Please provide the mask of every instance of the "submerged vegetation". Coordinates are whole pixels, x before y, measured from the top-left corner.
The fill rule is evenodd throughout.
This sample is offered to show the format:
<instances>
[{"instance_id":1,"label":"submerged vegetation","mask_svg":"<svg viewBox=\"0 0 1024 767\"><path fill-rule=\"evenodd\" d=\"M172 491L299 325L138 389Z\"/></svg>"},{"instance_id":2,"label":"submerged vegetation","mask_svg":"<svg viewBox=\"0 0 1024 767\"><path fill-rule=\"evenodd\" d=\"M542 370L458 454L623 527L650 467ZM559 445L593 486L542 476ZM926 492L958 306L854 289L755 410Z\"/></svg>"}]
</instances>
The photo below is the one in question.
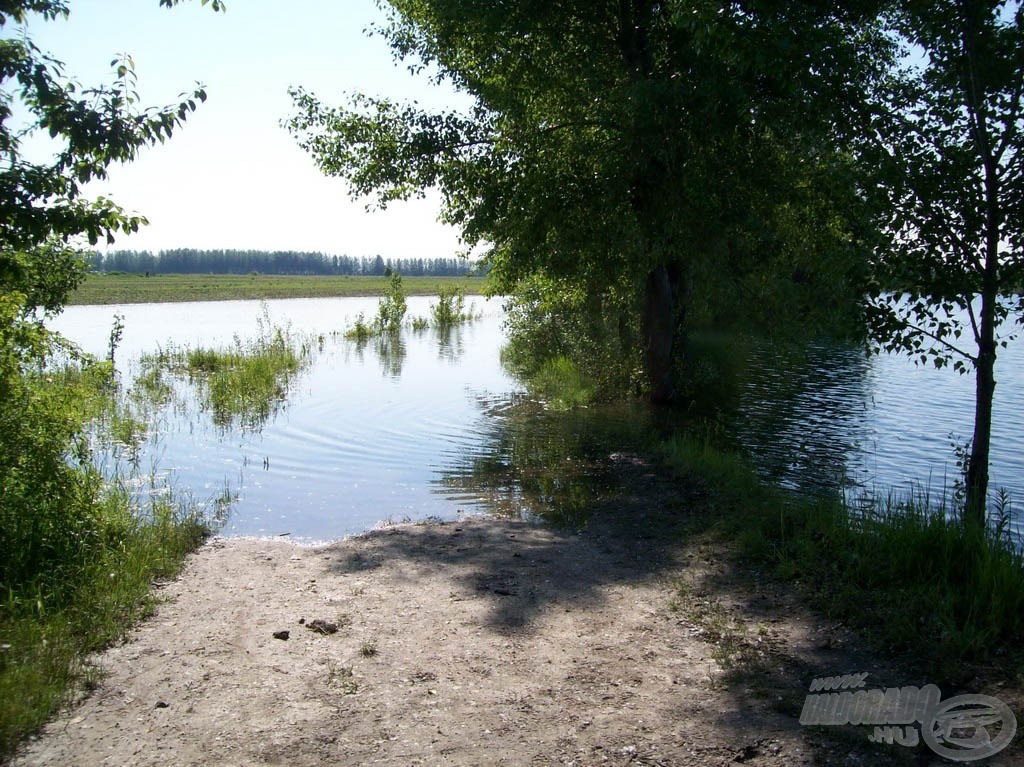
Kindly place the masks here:
<instances>
[{"instance_id":1,"label":"submerged vegetation","mask_svg":"<svg viewBox=\"0 0 1024 767\"><path fill-rule=\"evenodd\" d=\"M265 310L259 324L259 335L245 343L236 338L232 346L222 349L197 348L173 349L143 356L140 361L141 371L137 384L159 397L170 393L164 378L166 374L199 384L203 408L211 412L214 424L223 429L238 425L245 429L259 429L285 401L294 378L309 361L312 351L312 342L298 339L286 329L272 326Z\"/></svg>"},{"instance_id":2,"label":"submerged vegetation","mask_svg":"<svg viewBox=\"0 0 1024 767\"><path fill-rule=\"evenodd\" d=\"M407 294L402 276L396 271L391 274L386 290L379 303L376 317L369 323L362 313L357 316L352 326L344 332L345 337L358 343L364 343L373 338L396 337L406 324L407 306ZM456 326L478 318L471 305L467 310L465 304L465 296L461 288L450 285L441 285L438 290L436 302L430 305L430 319L423 317L414 317L409 324L414 331L422 331L432 326L443 333Z\"/></svg>"}]
</instances>

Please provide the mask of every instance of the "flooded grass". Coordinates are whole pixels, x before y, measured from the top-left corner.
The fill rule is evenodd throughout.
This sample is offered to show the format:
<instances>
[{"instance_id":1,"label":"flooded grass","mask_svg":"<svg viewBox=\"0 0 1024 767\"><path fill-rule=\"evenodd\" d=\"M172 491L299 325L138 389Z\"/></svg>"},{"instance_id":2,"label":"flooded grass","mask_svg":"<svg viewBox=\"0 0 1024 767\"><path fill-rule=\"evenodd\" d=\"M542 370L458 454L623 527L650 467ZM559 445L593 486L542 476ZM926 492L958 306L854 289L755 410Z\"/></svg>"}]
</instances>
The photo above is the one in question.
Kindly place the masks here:
<instances>
[{"instance_id":1,"label":"flooded grass","mask_svg":"<svg viewBox=\"0 0 1024 767\"><path fill-rule=\"evenodd\" d=\"M260 333L253 339L245 343L238 339L228 348L190 348L174 349L153 355L143 355L137 385L157 395L162 395L167 391L164 376L168 375L184 378L200 387L202 406L211 413L214 424L223 429L237 425L251 430L260 428L285 401L294 378L310 360L314 348L312 342L295 337L287 328L273 327L265 313L260 322Z\"/></svg>"}]
</instances>

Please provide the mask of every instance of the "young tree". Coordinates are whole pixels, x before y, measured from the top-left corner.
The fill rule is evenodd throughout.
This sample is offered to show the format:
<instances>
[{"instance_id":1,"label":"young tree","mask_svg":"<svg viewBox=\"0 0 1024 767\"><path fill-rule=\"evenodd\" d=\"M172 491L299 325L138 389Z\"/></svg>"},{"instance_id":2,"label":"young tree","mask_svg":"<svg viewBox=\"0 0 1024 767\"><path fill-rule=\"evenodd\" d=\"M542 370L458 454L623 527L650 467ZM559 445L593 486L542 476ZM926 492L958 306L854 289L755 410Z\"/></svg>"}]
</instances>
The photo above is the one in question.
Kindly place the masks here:
<instances>
[{"instance_id":1,"label":"young tree","mask_svg":"<svg viewBox=\"0 0 1024 767\"><path fill-rule=\"evenodd\" d=\"M1024 175L1022 143L1024 96L1024 18L1021 3L1001 0L908 0L898 3L893 17L895 30L910 44L911 64L893 81L887 105L875 118L871 156L880 170L882 183L875 190L882 198L888 240L877 254L878 290L873 302L874 331L884 349L905 351L941 366L951 363L960 373L973 372L976 380L974 429L965 476L965 521L982 526L985 520L989 479L989 460L997 351L1016 334L1004 324L1013 315L1024 322L1024 301L1019 294L1024 284Z\"/></svg>"},{"instance_id":2,"label":"young tree","mask_svg":"<svg viewBox=\"0 0 1024 767\"><path fill-rule=\"evenodd\" d=\"M505 293L525 282L572 285L592 297L625 297L615 308L630 313L622 328L636 326L648 394L659 402L673 399L673 367L679 357L689 303L695 284L772 259L786 233L778 223L782 209L802 209L788 219L790 235L798 229L836 234L830 245L837 251L850 232L832 226L842 206L811 214L805 199L829 200L832 191L842 192L830 170L844 165L835 136L857 113L844 107L865 90L886 52L886 42L873 33L871 3L716 2L712 0L533 0L508 4L466 3L455 0L389 0L395 14L385 33L398 56L413 60L413 69L429 66L475 100L470 113L434 113L358 95L347 109L330 108L302 89L293 94L298 109L289 126L325 173L347 177L355 195L374 194L381 205L440 187L448 221L460 227L467 244L486 247L492 281ZM823 179L832 179L821 194L802 195Z\"/></svg>"}]
</instances>

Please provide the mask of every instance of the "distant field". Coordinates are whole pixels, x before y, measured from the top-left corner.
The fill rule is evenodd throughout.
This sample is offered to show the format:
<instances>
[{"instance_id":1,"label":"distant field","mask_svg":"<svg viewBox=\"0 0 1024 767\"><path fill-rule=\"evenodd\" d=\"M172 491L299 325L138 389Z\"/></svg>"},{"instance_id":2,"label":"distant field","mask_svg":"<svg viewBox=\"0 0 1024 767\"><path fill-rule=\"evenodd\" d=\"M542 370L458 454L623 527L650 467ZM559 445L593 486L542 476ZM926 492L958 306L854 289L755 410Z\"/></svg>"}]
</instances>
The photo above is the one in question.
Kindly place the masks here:
<instances>
[{"instance_id":1,"label":"distant field","mask_svg":"<svg viewBox=\"0 0 1024 767\"><path fill-rule=\"evenodd\" d=\"M68 304L110 304L314 297L376 296L382 294L389 281L386 277L341 276L220 275L159 275L113 274L88 276L82 286L70 296ZM403 277L402 282L407 295L435 295L442 286L461 287L466 295L482 293L484 281L481 277Z\"/></svg>"}]
</instances>

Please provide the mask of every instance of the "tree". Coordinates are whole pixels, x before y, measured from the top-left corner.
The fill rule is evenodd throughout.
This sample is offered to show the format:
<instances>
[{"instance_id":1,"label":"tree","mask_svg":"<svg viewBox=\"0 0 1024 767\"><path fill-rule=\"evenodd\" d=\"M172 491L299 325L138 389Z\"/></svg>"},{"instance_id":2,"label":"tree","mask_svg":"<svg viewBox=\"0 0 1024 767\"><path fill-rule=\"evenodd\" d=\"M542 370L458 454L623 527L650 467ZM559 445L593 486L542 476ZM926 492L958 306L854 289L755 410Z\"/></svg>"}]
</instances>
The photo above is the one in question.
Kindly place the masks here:
<instances>
[{"instance_id":1,"label":"tree","mask_svg":"<svg viewBox=\"0 0 1024 767\"><path fill-rule=\"evenodd\" d=\"M111 62L117 75L113 85L85 88L66 78L61 63L38 49L27 37L0 39L0 284L8 294L21 296L23 316L39 305L50 311L57 310L84 274L84 266L74 246L80 238L95 244L101 237L111 242L116 231L135 231L146 219L128 214L113 202L104 198L84 200L82 187L91 180L105 178L110 164L131 161L142 147L166 140L207 95L201 87L183 96L181 103L160 109L140 109L132 60L126 55ZM33 12L50 20L70 14L67 0L5 0L0 3L0 29L12 21L20 24ZM52 137L56 149L52 161L36 162L23 156L24 136L37 130ZM200 0L219 11L224 5L218 0ZM179 0L159 0L161 6L175 6Z\"/></svg>"},{"instance_id":2,"label":"tree","mask_svg":"<svg viewBox=\"0 0 1024 767\"><path fill-rule=\"evenodd\" d=\"M112 163L130 161L143 146L166 140L206 96L200 87L179 104L162 109L138 110L131 59L116 59L117 82L106 87L84 88L64 77L63 66L23 37L0 39L0 589L8 605L33 604L45 616L77 587L76 573L93 571L108 541L104 529L103 485L90 462L83 433L96 408L90 394L109 383L110 367L88 359L75 370L46 368L61 342L44 328L35 311L57 312L84 274L85 260L76 246L83 240L110 238L115 231L133 231L145 220L129 215L108 199L84 200L82 187L92 179L103 178ZM51 20L69 13L64 0L0 0L0 28L36 12ZM54 139L55 155L48 163L31 160L21 151L26 134L40 130ZM161 5L174 5L176 0L161 0Z\"/></svg>"},{"instance_id":3,"label":"tree","mask_svg":"<svg viewBox=\"0 0 1024 767\"><path fill-rule=\"evenodd\" d=\"M1024 322L1024 300L1018 295L1024 283L1024 174L1022 144L1024 97L1024 20L1021 3L996 0L909 0L896 4L893 27L912 48L909 53L917 58L893 81L885 107L876 114L868 157L880 168L882 182L875 190L881 195L888 239L877 255L878 290L874 296L872 316L876 337L885 349L908 351L923 362L932 359L937 366L952 364L960 373L975 373L975 419L965 477L964 520L980 526L985 522L989 479L989 460L997 351L1015 335L1003 326L1013 312Z\"/></svg>"},{"instance_id":4,"label":"tree","mask_svg":"<svg viewBox=\"0 0 1024 767\"><path fill-rule=\"evenodd\" d=\"M733 275L779 257L797 230L836 234L829 246L840 251L851 238L848 226L836 225L852 186L842 191L832 171L847 163L836 137L857 113L844 107L866 90L886 56L886 42L874 32L872 4L763 1L555 0L468 4L454 0L391 0L393 19L384 32L398 56L412 60L412 69L434 66L439 75L476 99L469 113L435 113L358 95L346 109L330 108L301 88L293 93L297 111L289 126L325 173L347 177L355 195L373 194L381 206L439 186L448 222L459 226L468 245L484 247L497 291L513 292L526 282L578 287L597 315L623 314L620 330L639 349L647 392L657 402L674 398L673 369L680 355L690 300L700 282ZM803 200L831 201L814 211ZM787 206L789 228L776 226ZM735 280L736 284L764 284L765 279Z\"/></svg>"}]
</instances>

